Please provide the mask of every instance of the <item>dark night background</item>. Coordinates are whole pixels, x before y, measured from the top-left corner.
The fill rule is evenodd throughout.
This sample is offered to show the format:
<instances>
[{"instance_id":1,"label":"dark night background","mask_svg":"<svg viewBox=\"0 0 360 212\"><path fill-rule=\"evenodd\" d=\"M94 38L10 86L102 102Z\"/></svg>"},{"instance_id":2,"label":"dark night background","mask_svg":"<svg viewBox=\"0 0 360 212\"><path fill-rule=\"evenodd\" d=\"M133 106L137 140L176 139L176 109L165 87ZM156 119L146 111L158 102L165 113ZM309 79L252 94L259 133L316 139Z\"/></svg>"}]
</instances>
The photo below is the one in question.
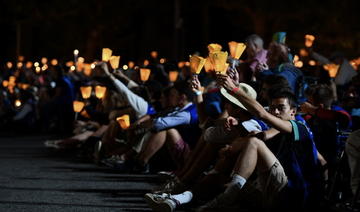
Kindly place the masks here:
<instances>
[{"instance_id":1,"label":"dark night background","mask_svg":"<svg viewBox=\"0 0 360 212\"><path fill-rule=\"evenodd\" d=\"M360 5L358 1L336 0L321 1L257 0L250 1L240 0L90 0L56 0L52 1L2 0L0 6L0 24L1 28L0 55L0 62L3 63L7 60L14 60L18 54L23 55L29 60L38 60L41 56L54 57L65 60L71 59L73 50L79 49L80 55L85 57L88 61L96 58L100 58L101 48L108 47L114 50L114 54L121 55L123 61L145 58L151 50L158 50L161 57L165 57L173 59L187 59L187 56L195 51L205 54L207 43L216 42L227 48L227 42L233 40L240 42L249 34L256 33L263 37L267 45L272 35L276 31L284 31L288 33L287 42L294 52L303 45L304 35L308 33L316 36L315 47L317 51L327 55L336 50L344 52L350 58L360 56Z\"/></svg>"}]
</instances>

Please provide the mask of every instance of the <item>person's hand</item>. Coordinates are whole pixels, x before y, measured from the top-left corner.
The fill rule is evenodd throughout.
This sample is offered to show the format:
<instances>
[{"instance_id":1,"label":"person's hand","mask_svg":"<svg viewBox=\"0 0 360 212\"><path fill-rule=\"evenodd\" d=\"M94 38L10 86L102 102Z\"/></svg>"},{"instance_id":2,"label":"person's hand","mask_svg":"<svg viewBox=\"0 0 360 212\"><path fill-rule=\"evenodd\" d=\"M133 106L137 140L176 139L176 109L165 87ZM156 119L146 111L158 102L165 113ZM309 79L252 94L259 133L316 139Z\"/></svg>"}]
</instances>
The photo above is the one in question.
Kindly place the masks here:
<instances>
[{"instance_id":1,"label":"person's hand","mask_svg":"<svg viewBox=\"0 0 360 212\"><path fill-rule=\"evenodd\" d=\"M237 87L234 82L230 77L226 75L218 74L217 77L217 81L218 85L224 87L226 89L231 91L232 90L236 87Z\"/></svg>"},{"instance_id":2,"label":"person's hand","mask_svg":"<svg viewBox=\"0 0 360 212\"><path fill-rule=\"evenodd\" d=\"M201 84L198 78L198 75L194 75L192 76L191 85L192 91L195 92L201 91Z\"/></svg>"},{"instance_id":3,"label":"person's hand","mask_svg":"<svg viewBox=\"0 0 360 212\"><path fill-rule=\"evenodd\" d=\"M314 115L317 108L317 107L308 102L304 102L304 103L300 105L300 110L301 112Z\"/></svg>"},{"instance_id":4,"label":"person's hand","mask_svg":"<svg viewBox=\"0 0 360 212\"><path fill-rule=\"evenodd\" d=\"M100 62L96 64L98 65L96 66L99 66L104 72L107 76L110 76L111 74L108 68L108 66L106 62Z\"/></svg>"},{"instance_id":5,"label":"person's hand","mask_svg":"<svg viewBox=\"0 0 360 212\"><path fill-rule=\"evenodd\" d=\"M230 117L227 117L224 124L224 128L229 131L230 131L232 127L237 125L239 124L238 120L233 117L229 116Z\"/></svg>"},{"instance_id":6,"label":"person's hand","mask_svg":"<svg viewBox=\"0 0 360 212\"><path fill-rule=\"evenodd\" d=\"M261 63L259 62L256 67L256 69L255 67L256 72L261 72L265 70L268 70L269 69L269 65L268 67L267 63Z\"/></svg>"},{"instance_id":7,"label":"person's hand","mask_svg":"<svg viewBox=\"0 0 360 212\"><path fill-rule=\"evenodd\" d=\"M238 71L237 72L236 68L228 68L227 73L228 76L233 80L234 84L238 86L240 82L239 81L240 79Z\"/></svg>"}]
</instances>

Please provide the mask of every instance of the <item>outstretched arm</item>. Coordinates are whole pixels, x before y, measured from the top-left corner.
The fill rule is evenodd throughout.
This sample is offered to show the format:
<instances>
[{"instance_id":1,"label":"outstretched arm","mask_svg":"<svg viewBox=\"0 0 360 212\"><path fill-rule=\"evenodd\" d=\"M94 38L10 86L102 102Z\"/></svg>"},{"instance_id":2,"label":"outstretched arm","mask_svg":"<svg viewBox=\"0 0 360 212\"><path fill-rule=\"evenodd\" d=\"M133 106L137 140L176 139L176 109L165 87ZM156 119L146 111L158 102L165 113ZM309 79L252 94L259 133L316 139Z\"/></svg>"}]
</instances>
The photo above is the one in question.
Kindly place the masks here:
<instances>
[{"instance_id":1,"label":"outstretched arm","mask_svg":"<svg viewBox=\"0 0 360 212\"><path fill-rule=\"evenodd\" d=\"M230 77L223 75L218 75L218 83L230 92L246 107L251 114L263 120L281 132L291 133L292 131L292 126L290 122L288 121L283 120L271 114L265 110L261 104L254 99L248 96L242 89L238 89L230 78Z\"/></svg>"}]
</instances>

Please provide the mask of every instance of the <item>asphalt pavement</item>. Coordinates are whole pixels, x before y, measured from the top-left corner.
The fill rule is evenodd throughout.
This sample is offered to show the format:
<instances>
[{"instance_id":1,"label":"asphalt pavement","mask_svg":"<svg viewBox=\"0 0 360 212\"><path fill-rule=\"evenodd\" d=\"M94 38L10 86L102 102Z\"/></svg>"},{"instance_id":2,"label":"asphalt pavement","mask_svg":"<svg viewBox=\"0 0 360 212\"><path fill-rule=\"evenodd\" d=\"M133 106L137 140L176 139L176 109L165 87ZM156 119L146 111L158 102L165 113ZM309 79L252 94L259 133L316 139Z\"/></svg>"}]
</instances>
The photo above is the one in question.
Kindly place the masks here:
<instances>
[{"instance_id":1,"label":"asphalt pavement","mask_svg":"<svg viewBox=\"0 0 360 212\"><path fill-rule=\"evenodd\" d=\"M42 143L48 139L52 139L52 136L0 136L0 212L17 211L48 211L52 212L57 211L91 212L100 211L150 211L143 199L143 195L157 184L155 175L144 175L122 174L105 167L99 167L94 164L81 162L74 157L74 154L67 154L55 152L45 148Z\"/></svg>"}]
</instances>

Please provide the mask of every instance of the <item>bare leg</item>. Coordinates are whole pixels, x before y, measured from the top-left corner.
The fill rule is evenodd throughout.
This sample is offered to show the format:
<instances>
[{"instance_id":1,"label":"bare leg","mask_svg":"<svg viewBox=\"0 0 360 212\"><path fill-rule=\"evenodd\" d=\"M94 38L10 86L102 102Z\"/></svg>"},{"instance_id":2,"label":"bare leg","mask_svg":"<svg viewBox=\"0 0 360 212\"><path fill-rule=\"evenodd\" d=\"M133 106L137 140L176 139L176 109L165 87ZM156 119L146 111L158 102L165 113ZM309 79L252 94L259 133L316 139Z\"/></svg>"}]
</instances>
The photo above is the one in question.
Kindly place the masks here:
<instances>
[{"instance_id":1,"label":"bare leg","mask_svg":"<svg viewBox=\"0 0 360 212\"><path fill-rule=\"evenodd\" d=\"M247 180L257 167L260 172L265 171L270 169L277 159L271 151L267 147L263 141L259 139L254 137L250 137L247 141L242 141L244 142L242 152L239 156L233 171L237 174L241 176Z\"/></svg>"},{"instance_id":2,"label":"bare leg","mask_svg":"<svg viewBox=\"0 0 360 212\"><path fill-rule=\"evenodd\" d=\"M139 154L138 159L139 162L146 164L150 159L165 143L167 136L167 132L166 130L155 133L153 133L148 140L145 146Z\"/></svg>"},{"instance_id":3,"label":"bare leg","mask_svg":"<svg viewBox=\"0 0 360 212\"><path fill-rule=\"evenodd\" d=\"M181 136L177 130L175 129L170 129L168 130L167 131L167 139L166 143L169 151L171 155L173 160L176 164L178 168L180 168L184 166L185 162L185 158L187 158L190 154L190 150L187 143L184 142Z\"/></svg>"}]
</instances>

